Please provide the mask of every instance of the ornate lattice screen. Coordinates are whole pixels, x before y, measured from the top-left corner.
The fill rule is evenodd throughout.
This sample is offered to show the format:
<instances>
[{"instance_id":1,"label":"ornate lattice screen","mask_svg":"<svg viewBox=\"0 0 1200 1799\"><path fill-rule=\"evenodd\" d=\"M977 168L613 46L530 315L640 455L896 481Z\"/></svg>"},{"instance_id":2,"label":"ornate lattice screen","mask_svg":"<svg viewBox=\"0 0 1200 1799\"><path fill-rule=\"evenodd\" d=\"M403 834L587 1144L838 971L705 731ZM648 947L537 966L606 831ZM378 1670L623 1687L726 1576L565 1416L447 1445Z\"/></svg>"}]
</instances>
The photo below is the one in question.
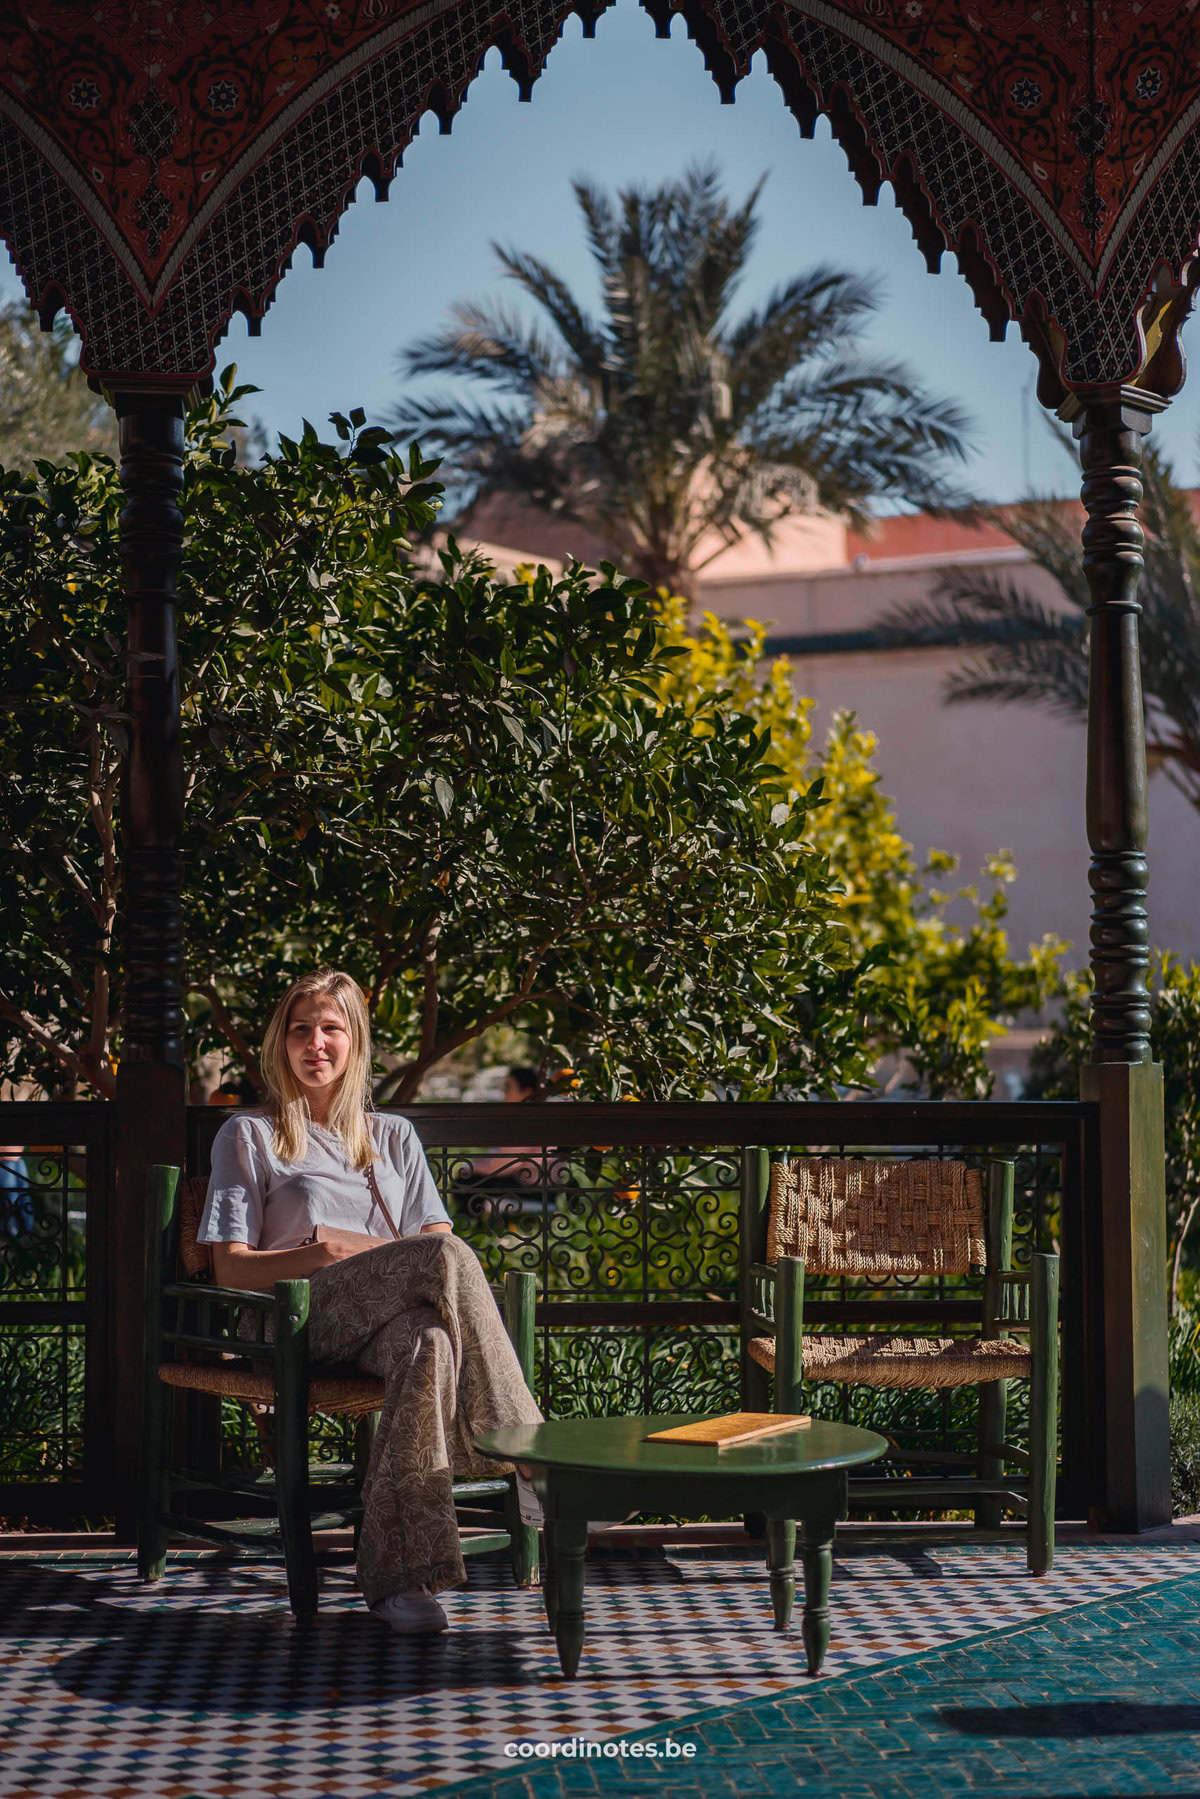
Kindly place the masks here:
<instances>
[{"instance_id":1,"label":"ornate lattice screen","mask_svg":"<svg viewBox=\"0 0 1200 1799\"><path fill-rule=\"evenodd\" d=\"M540 71L568 10L562 0L395 0L209 0L143 8L32 0L6 28L0 82L0 226L44 318L66 304L83 334L85 366L102 375L200 376L211 367L213 339L237 308L259 321L299 240L321 255L364 172L384 192L424 110L450 119L493 44L526 90ZM686 0L682 9L726 97L762 48L804 130L825 111L868 198L890 179L929 260L953 249L994 332L1015 317L1041 357L1047 400L1073 385L1134 380L1169 394L1182 378L1174 335L1187 307L1200 214L1200 29L1196 11L1173 0L1143 0L1137 8L1094 0L1047 0L1041 7L951 0ZM663 29L673 8L664 0L648 4Z\"/></svg>"}]
</instances>

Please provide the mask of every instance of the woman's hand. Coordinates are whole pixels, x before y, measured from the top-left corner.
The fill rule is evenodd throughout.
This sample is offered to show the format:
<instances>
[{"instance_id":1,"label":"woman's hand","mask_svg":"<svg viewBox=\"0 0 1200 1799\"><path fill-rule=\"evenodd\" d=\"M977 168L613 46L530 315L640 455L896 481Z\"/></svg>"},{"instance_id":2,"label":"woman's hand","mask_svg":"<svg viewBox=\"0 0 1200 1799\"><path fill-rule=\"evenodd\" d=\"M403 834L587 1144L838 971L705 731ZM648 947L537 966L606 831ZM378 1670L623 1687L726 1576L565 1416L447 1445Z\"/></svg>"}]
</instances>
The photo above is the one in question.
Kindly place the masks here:
<instances>
[{"instance_id":1,"label":"woman's hand","mask_svg":"<svg viewBox=\"0 0 1200 1799\"><path fill-rule=\"evenodd\" d=\"M244 1243L213 1243L212 1248L214 1274L217 1285L224 1288L268 1292L277 1281L308 1278L320 1268L328 1265L322 1245L312 1243L286 1250L259 1250Z\"/></svg>"},{"instance_id":2,"label":"woman's hand","mask_svg":"<svg viewBox=\"0 0 1200 1799\"><path fill-rule=\"evenodd\" d=\"M393 1239L383 1239L360 1233L341 1230L332 1227L320 1226L314 1248L326 1252L326 1260L319 1265L328 1266L373 1248L384 1246Z\"/></svg>"},{"instance_id":3,"label":"woman's hand","mask_svg":"<svg viewBox=\"0 0 1200 1799\"><path fill-rule=\"evenodd\" d=\"M217 1285L227 1288L268 1292L278 1280L308 1279L321 1270L356 1254L381 1246L384 1240L366 1235L321 1227L324 1233L320 1240L284 1250L260 1250L243 1243L212 1244L214 1273Z\"/></svg>"},{"instance_id":4,"label":"woman's hand","mask_svg":"<svg viewBox=\"0 0 1200 1799\"><path fill-rule=\"evenodd\" d=\"M277 1280L309 1278L320 1270L372 1249L389 1245L394 1239L383 1239L360 1233L320 1225L316 1240L285 1250L260 1250L243 1243L212 1244L215 1279L220 1287L268 1292ZM422 1233L449 1233L451 1228L447 1223L424 1225Z\"/></svg>"}]
</instances>

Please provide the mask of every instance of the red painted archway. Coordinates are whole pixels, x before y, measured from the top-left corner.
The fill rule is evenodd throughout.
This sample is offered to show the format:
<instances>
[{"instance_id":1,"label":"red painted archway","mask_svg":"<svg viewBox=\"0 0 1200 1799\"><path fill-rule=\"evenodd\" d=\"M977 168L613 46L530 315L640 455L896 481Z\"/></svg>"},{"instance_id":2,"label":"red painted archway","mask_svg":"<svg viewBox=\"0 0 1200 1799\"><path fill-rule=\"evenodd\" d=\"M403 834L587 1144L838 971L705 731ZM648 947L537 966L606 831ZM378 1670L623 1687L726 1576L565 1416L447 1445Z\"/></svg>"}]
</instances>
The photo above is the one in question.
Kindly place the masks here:
<instances>
[{"instance_id":1,"label":"red painted archway","mask_svg":"<svg viewBox=\"0 0 1200 1799\"><path fill-rule=\"evenodd\" d=\"M82 9L59 0L33 0L5 40L0 82L0 223L32 300L46 320L65 305L82 334L85 367L102 376L202 377L212 367L212 343L236 309L257 326L299 240L321 256L364 173L384 193L424 111L433 109L447 126L493 45L527 94L571 9L591 25L602 4L570 9L562 0L426 0L241 0L137 0ZM890 180L930 266L953 249L994 334L1015 318L1039 355L1047 404L1082 385L1129 383L1169 396L1183 379L1175 333L1186 308L1200 223L1200 22L1175 0L1147 0L1135 9L1093 0L1049 0L1036 7L1005 0L683 0L647 0L661 31L679 9L727 100L761 48L804 132L825 112L868 201Z\"/></svg>"}]
</instances>

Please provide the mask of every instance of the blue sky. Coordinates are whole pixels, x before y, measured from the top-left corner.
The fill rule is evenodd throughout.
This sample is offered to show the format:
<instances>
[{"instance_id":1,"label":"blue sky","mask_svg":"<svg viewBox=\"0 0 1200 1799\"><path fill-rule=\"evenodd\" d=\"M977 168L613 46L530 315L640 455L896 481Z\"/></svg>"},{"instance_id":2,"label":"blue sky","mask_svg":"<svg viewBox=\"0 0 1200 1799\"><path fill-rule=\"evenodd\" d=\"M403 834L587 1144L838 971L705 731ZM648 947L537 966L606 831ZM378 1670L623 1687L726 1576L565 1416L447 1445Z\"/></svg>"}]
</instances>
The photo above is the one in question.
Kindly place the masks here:
<instances>
[{"instance_id":1,"label":"blue sky","mask_svg":"<svg viewBox=\"0 0 1200 1799\"><path fill-rule=\"evenodd\" d=\"M619 0L588 42L572 16L529 105L523 104L493 51L447 138L427 116L384 205L376 205L365 182L319 272L301 247L255 340L237 315L216 356L264 390L248 405L271 431L297 431L303 416L322 426L331 410L384 412L398 391L395 353L404 342L438 327L454 300L503 293L488 244L494 238L541 255L585 294L597 291L568 184L578 173L610 185L670 178L696 157L713 157L735 197L766 173L760 240L740 297L750 304L799 269L819 261L880 275L885 297L869 338L875 352L903 359L930 389L959 397L978 421L970 475L982 498L1005 501L1033 488L1066 492L1075 488L1071 467L1053 440L1033 395L1035 362L1013 325L1004 344L993 344L950 255L931 277L886 186L875 209L867 207L823 121L813 142L804 141L766 69L757 65L726 107L677 19L670 41L655 40L652 22L631 0ZM1195 382L1155 425L1155 435L1188 479L1199 477L1200 382ZM5 295L18 289L11 269L0 283Z\"/></svg>"}]
</instances>

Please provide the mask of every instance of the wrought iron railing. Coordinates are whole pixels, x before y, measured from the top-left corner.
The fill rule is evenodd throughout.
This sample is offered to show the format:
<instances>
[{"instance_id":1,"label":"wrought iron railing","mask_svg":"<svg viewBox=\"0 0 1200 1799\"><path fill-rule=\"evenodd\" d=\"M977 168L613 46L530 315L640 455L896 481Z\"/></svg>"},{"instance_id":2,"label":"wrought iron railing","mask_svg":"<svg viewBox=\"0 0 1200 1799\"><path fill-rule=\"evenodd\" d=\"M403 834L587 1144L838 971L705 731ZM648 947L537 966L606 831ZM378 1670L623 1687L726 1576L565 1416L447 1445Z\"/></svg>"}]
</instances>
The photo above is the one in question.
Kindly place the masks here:
<instances>
[{"instance_id":1,"label":"wrought iron railing","mask_svg":"<svg viewBox=\"0 0 1200 1799\"><path fill-rule=\"evenodd\" d=\"M62 1104L11 1103L0 1106L0 1398L0 1517L48 1522L103 1512L110 1496L112 1424L115 1397L108 1374L106 1348L111 1313L106 1224L111 1211L114 1108L103 1102Z\"/></svg>"},{"instance_id":2,"label":"wrought iron railing","mask_svg":"<svg viewBox=\"0 0 1200 1799\"><path fill-rule=\"evenodd\" d=\"M798 1155L1017 1156L1017 1261L1039 1246L1063 1250L1063 1499L1070 1512L1090 1488L1088 1459L1103 1448L1092 1425L1096 1336L1085 1299L1093 1108L1080 1104L870 1102L785 1104L422 1106L408 1108L459 1232L472 1242L494 1284L513 1266L533 1269L539 1282L537 1379L542 1406L550 1415L728 1408L738 1403L739 1207L748 1146L785 1147ZM105 1226L112 1194L112 1107L97 1105L0 1106L0 1142L37 1148L30 1179L0 1188L0 1376L4 1389L4 1442L0 1450L0 1515L51 1519L106 1511L111 1473L105 1460L114 1406L109 1343L114 1307L140 1302L140 1271L106 1269ZM896 1281L877 1286L845 1281L810 1282L805 1306L808 1324L958 1333L978 1317L978 1287L966 1280ZM961 1447L973 1433L973 1398L817 1387L810 1396L816 1410L876 1424L908 1447ZM192 1172L206 1172L213 1137L229 1114L215 1107L189 1109L185 1163ZM518 1145L481 1175L478 1162Z\"/></svg>"},{"instance_id":3,"label":"wrought iron railing","mask_svg":"<svg viewBox=\"0 0 1200 1799\"><path fill-rule=\"evenodd\" d=\"M787 1104L432 1106L407 1107L459 1232L473 1243L494 1286L508 1267L529 1268L539 1277L537 1395L548 1416L734 1408L739 1399L739 1208L749 1146L788 1148L793 1154L1016 1157L1015 1259L1020 1266L1036 1247L1063 1250L1063 1498L1076 1510L1096 1436L1086 1427L1085 1311L1082 1285L1086 1156L1091 1107L1073 1103L867 1102ZM954 1336L978 1326L982 1282L965 1279L907 1280L897 1277L879 1285L844 1280L809 1283L805 1321L833 1328L889 1327ZM927 1393L825 1386L811 1390L815 1410L881 1428L901 1446L929 1451L970 1448L975 1432L975 1390ZM190 1117L189 1165L202 1171L221 1115L196 1111Z\"/></svg>"}]
</instances>

